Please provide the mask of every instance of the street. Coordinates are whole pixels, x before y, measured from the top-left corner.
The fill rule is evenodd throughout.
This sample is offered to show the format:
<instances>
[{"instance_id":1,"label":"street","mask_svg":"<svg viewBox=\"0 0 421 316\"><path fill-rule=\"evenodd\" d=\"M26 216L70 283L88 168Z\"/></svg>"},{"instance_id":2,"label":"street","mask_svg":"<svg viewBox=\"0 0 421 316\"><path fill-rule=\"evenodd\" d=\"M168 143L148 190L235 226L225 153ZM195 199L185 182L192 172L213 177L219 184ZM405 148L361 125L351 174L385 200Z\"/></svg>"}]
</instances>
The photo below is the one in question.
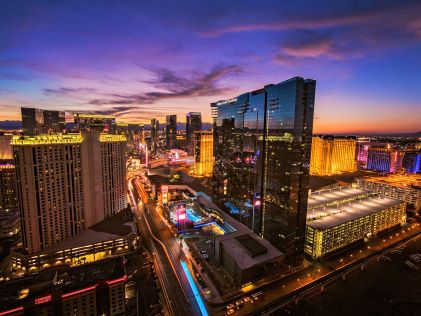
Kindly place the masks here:
<instances>
[{"instance_id":1,"label":"street","mask_svg":"<svg viewBox=\"0 0 421 316\"><path fill-rule=\"evenodd\" d=\"M156 264L157 273L163 286L163 294L166 299L170 313L176 315L206 315L203 311L203 306L199 306L184 270L181 261L185 262L189 265L188 261L181 249L176 239L167 226L160 219L155 209L156 207L155 203L148 201L147 193L141 189L138 191L133 184L129 186L133 202L137 201L141 198L143 206L139 208L136 203L133 203L133 208L139 229Z\"/></svg>"}]
</instances>

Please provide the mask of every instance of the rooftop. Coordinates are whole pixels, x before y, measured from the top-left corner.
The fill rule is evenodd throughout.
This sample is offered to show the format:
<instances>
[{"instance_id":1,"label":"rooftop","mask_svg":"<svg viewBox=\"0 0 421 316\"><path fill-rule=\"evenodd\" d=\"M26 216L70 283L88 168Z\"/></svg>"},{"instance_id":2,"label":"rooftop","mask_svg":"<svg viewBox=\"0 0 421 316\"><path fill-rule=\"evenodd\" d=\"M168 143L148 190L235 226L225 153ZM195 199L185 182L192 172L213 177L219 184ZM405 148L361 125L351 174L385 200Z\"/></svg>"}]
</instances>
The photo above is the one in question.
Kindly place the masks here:
<instances>
[{"instance_id":1,"label":"rooftop","mask_svg":"<svg viewBox=\"0 0 421 316\"><path fill-rule=\"evenodd\" d=\"M56 251L79 247L96 243L117 239L123 236L129 235L131 233L137 231L131 218L127 217L126 210L124 210L109 218L85 230L73 237L58 243L47 249L47 252L52 251Z\"/></svg>"},{"instance_id":2,"label":"rooftop","mask_svg":"<svg viewBox=\"0 0 421 316\"><path fill-rule=\"evenodd\" d=\"M85 118L103 119L115 119L116 117L112 115L94 114L93 114L78 113L75 115L76 117Z\"/></svg>"},{"instance_id":3,"label":"rooftop","mask_svg":"<svg viewBox=\"0 0 421 316\"><path fill-rule=\"evenodd\" d=\"M258 236L246 228L249 231L241 230L223 235L220 235L215 238L223 245L224 250L232 256L235 260L240 269L245 270L262 263L276 259L284 256L285 255L266 240Z\"/></svg>"},{"instance_id":4,"label":"rooftop","mask_svg":"<svg viewBox=\"0 0 421 316\"><path fill-rule=\"evenodd\" d=\"M362 178L365 180L371 182L381 183L389 185L406 189L411 188L421 190L421 174L390 174L383 176L369 176Z\"/></svg>"},{"instance_id":5,"label":"rooftop","mask_svg":"<svg viewBox=\"0 0 421 316\"><path fill-rule=\"evenodd\" d=\"M106 259L78 267L61 266L46 270L21 278L9 281L0 285L0 311L23 305L25 302L54 293L63 294L69 293L76 290L85 288L89 286L96 286L98 283L116 279L124 276L124 269L123 258L119 257Z\"/></svg>"},{"instance_id":6,"label":"rooftop","mask_svg":"<svg viewBox=\"0 0 421 316\"><path fill-rule=\"evenodd\" d=\"M234 237L237 241L251 257L255 257L259 255L263 254L267 252L267 249L262 245L255 239L249 235L245 234L240 236Z\"/></svg>"},{"instance_id":7,"label":"rooftop","mask_svg":"<svg viewBox=\"0 0 421 316\"><path fill-rule=\"evenodd\" d=\"M124 134L123 136L122 134L118 135L113 134L101 133L100 136L100 142L122 142L127 141L127 139Z\"/></svg>"},{"instance_id":8,"label":"rooftop","mask_svg":"<svg viewBox=\"0 0 421 316\"><path fill-rule=\"evenodd\" d=\"M349 187L340 187L336 188L317 191L313 192L308 198L308 202L307 207L308 210L324 205L341 201L342 200L355 199L359 197L365 196L370 194L370 192L365 190Z\"/></svg>"},{"instance_id":9,"label":"rooftop","mask_svg":"<svg viewBox=\"0 0 421 316\"><path fill-rule=\"evenodd\" d=\"M384 198L377 196L372 197L368 197L358 200L342 204L335 207L321 207L310 210L307 213L307 226L320 230L325 230L357 219L363 217L379 212L388 208L402 204L402 201L389 198Z\"/></svg>"},{"instance_id":10,"label":"rooftop","mask_svg":"<svg viewBox=\"0 0 421 316\"><path fill-rule=\"evenodd\" d=\"M11 145L42 145L59 144L78 143L82 143L83 139L82 135L79 133L70 133L68 134L41 135L31 136L15 136L12 138Z\"/></svg>"}]
</instances>

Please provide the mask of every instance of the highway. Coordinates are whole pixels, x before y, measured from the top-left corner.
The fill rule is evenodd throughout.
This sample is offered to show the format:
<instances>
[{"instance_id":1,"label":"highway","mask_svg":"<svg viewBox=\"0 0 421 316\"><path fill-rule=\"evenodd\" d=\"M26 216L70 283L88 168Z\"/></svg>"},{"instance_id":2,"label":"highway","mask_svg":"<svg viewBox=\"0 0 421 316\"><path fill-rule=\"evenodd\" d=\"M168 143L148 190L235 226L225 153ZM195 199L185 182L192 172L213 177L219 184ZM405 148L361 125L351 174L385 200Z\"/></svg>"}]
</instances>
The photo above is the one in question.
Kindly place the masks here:
<instances>
[{"instance_id":1,"label":"highway","mask_svg":"<svg viewBox=\"0 0 421 316\"><path fill-rule=\"evenodd\" d=\"M129 186L132 203L139 229L146 242L147 247L153 256L158 277L162 283L163 293L168 306L168 310L171 315L208 315L203 312L204 305L200 307L194 295L192 288L181 263L183 261L190 265L175 237L161 219L156 211L156 207L155 203L149 201L147 194L141 186L138 191L131 180ZM140 198L143 202L143 207L138 207L136 203Z\"/></svg>"}]
</instances>

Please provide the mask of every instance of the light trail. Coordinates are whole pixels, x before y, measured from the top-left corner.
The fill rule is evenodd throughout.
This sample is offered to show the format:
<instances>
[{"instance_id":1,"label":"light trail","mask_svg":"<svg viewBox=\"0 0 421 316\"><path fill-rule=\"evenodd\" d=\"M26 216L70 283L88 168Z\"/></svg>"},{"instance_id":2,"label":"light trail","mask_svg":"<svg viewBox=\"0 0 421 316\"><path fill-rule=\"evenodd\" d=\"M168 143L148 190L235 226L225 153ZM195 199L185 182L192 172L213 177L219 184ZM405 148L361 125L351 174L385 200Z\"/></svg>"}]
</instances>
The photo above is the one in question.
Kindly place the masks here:
<instances>
[{"instance_id":1,"label":"light trail","mask_svg":"<svg viewBox=\"0 0 421 316\"><path fill-rule=\"evenodd\" d=\"M200 310L202 315L204 316L208 316L209 315L206 309L205 305L195 284L191 274L185 262L181 260L180 261L183 269L191 288L195 298Z\"/></svg>"}]
</instances>

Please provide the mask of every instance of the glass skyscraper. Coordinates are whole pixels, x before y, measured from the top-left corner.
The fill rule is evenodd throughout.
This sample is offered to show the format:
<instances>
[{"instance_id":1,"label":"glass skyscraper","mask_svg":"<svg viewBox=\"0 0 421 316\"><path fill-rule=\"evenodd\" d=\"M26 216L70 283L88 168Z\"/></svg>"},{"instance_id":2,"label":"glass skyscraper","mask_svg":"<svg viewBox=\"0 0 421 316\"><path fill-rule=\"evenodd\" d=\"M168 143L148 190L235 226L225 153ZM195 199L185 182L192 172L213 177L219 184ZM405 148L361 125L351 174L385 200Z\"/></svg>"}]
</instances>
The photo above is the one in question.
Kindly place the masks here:
<instances>
[{"instance_id":1,"label":"glass skyscraper","mask_svg":"<svg viewBox=\"0 0 421 316\"><path fill-rule=\"evenodd\" d=\"M202 120L201 113L199 112L188 112L186 116L186 149L189 154L193 154L194 150L194 133L197 131L201 131L202 129Z\"/></svg>"},{"instance_id":2,"label":"glass skyscraper","mask_svg":"<svg viewBox=\"0 0 421 316\"><path fill-rule=\"evenodd\" d=\"M214 175L215 193L223 192L232 197L251 202L254 207L247 224L257 233L284 252L292 263L300 263L304 250L307 202L309 183L309 172L316 80L295 77L281 83L268 85L262 89L246 93L232 99L220 101L211 104L214 119L216 162ZM223 183L224 190L220 190Z\"/></svg>"},{"instance_id":3,"label":"glass skyscraper","mask_svg":"<svg viewBox=\"0 0 421 316\"><path fill-rule=\"evenodd\" d=\"M46 110L34 108L28 108L22 107L21 110L23 135L27 136L27 135L31 136L36 135L52 133L60 133L64 131L66 127L65 124L65 112L62 111Z\"/></svg>"},{"instance_id":4,"label":"glass skyscraper","mask_svg":"<svg viewBox=\"0 0 421 316\"><path fill-rule=\"evenodd\" d=\"M176 147L176 143L177 125L177 116L175 115L167 115L166 118L166 145L167 149L171 149Z\"/></svg>"}]
</instances>

